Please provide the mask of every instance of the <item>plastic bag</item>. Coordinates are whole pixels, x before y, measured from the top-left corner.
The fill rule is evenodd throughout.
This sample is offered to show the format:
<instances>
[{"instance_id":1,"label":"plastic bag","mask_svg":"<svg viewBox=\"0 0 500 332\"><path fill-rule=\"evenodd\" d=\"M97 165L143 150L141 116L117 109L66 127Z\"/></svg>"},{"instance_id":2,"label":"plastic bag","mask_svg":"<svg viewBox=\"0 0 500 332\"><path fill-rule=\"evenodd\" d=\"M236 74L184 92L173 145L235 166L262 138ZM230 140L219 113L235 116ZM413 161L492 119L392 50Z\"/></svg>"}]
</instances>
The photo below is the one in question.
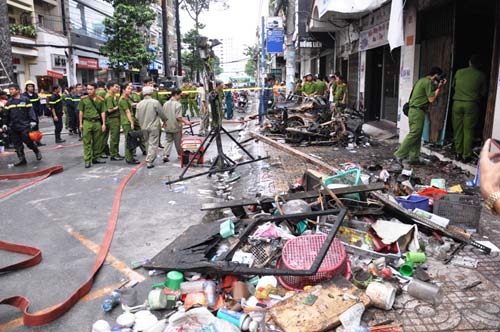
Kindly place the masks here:
<instances>
[{"instance_id":1,"label":"plastic bag","mask_svg":"<svg viewBox=\"0 0 500 332\"><path fill-rule=\"evenodd\" d=\"M169 318L169 324L164 332L176 332L180 331L187 332L200 332L201 330L215 332L240 332L239 328L229 322L216 318L206 307L200 307L184 312L177 312Z\"/></svg>"}]
</instances>

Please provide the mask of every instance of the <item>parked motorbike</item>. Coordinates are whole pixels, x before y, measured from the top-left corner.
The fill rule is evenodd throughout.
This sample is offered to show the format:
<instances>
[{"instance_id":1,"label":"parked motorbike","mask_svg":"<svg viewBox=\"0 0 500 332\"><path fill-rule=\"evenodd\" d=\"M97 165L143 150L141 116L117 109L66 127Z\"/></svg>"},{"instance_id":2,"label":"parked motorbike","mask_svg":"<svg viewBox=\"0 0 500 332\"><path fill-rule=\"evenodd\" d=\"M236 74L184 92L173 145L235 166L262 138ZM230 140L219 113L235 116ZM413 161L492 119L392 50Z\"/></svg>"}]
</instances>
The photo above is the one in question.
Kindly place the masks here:
<instances>
[{"instance_id":1,"label":"parked motorbike","mask_svg":"<svg viewBox=\"0 0 500 332\"><path fill-rule=\"evenodd\" d=\"M239 112L245 112L248 102L248 92L246 91L241 91L238 96L237 99L237 108Z\"/></svg>"}]
</instances>

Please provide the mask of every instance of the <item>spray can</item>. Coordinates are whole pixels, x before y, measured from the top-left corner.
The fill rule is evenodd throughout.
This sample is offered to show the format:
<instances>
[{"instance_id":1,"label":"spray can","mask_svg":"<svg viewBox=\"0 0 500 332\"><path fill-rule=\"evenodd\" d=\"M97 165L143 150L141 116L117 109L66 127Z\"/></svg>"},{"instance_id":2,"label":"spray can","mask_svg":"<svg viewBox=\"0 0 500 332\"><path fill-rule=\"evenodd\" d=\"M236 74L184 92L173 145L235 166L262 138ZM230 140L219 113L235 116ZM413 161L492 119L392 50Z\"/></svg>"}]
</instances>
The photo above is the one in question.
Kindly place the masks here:
<instances>
[{"instance_id":1,"label":"spray can","mask_svg":"<svg viewBox=\"0 0 500 332\"><path fill-rule=\"evenodd\" d=\"M203 285L203 289L207 300L207 306L210 308L214 308L216 304L217 297L216 292L215 282L213 281L205 281Z\"/></svg>"},{"instance_id":2,"label":"spray can","mask_svg":"<svg viewBox=\"0 0 500 332\"><path fill-rule=\"evenodd\" d=\"M217 316L219 318L228 321L239 328L244 332L257 332L258 330L259 324L246 314L230 310L224 308L218 309Z\"/></svg>"}]
</instances>

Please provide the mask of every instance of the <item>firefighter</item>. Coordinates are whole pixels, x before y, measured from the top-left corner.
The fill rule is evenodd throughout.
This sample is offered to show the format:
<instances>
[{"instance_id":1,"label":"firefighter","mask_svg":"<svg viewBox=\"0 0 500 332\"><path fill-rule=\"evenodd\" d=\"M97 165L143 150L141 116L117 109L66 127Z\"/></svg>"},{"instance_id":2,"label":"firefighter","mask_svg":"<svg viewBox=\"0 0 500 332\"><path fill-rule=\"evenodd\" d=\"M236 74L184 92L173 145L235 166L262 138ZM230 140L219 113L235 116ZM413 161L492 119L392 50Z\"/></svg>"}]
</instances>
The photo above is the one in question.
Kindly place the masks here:
<instances>
[{"instance_id":1,"label":"firefighter","mask_svg":"<svg viewBox=\"0 0 500 332\"><path fill-rule=\"evenodd\" d=\"M10 98L5 105L3 110L5 121L2 127L3 133L10 129L11 138L19 160L13 166L19 166L27 164L25 156L23 143L31 149L35 154L37 160L42 160L42 155L37 146L29 137L29 132L37 126L37 118L33 110L32 105L27 97L21 95L19 86L16 84L10 84L9 87Z\"/></svg>"},{"instance_id":2,"label":"firefighter","mask_svg":"<svg viewBox=\"0 0 500 332\"><path fill-rule=\"evenodd\" d=\"M33 110L35 114L37 120L36 122L36 126L33 130L39 130L39 117L41 114L41 108L40 99L39 95L35 92L35 84L33 81L29 80L25 82L25 91L22 95L28 98L32 105ZM44 144L40 141L39 141L34 143L38 145L39 146L43 146L46 144Z\"/></svg>"},{"instance_id":3,"label":"firefighter","mask_svg":"<svg viewBox=\"0 0 500 332\"><path fill-rule=\"evenodd\" d=\"M55 143L62 143L66 141L61 138L61 133L63 126L63 102L62 98L60 94L60 86L53 86L53 92L49 100L49 107L51 111L55 128Z\"/></svg>"}]
</instances>

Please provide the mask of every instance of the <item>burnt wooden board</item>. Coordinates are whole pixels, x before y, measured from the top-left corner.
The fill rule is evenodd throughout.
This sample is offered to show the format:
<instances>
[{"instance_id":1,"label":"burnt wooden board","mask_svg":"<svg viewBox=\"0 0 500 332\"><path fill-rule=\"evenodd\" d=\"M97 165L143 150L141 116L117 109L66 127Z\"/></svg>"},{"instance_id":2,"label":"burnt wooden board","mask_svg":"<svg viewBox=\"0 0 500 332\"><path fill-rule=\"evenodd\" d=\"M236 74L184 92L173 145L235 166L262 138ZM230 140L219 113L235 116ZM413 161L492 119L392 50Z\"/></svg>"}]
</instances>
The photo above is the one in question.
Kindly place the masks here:
<instances>
[{"instance_id":1,"label":"burnt wooden board","mask_svg":"<svg viewBox=\"0 0 500 332\"><path fill-rule=\"evenodd\" d=\"M276 305L270 309L270 313L273 320L284 332L314 332L327 331L339 325L340 325L339 316L356 303L361 302L367 307L369 303L369 299L363 291L357 288L342 276L336 276L332 281L322 284L323 288L317 293L315 293L318 298L313 305L308 305L304 304L305 298L314 291L314 289L298 293L292 297ZM343 295L349 294L359 298L359 300L350 299L344 300Z\"/></svg>"}]
</instances>

